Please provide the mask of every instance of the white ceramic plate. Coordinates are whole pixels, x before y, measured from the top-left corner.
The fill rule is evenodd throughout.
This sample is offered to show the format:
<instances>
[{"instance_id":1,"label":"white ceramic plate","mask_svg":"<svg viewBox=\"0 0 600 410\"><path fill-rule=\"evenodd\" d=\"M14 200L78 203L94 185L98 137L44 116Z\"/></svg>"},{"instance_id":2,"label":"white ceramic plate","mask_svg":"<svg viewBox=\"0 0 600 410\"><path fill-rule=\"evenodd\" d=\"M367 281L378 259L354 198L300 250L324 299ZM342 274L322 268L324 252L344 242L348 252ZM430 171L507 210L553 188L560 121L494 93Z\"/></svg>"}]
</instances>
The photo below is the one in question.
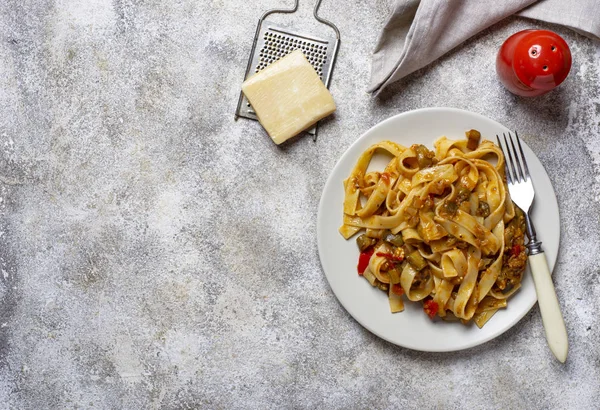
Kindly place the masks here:
<instances>
[{"instance_id":1,"label":"white ceramic plate","mask_svg":"<svg viewBox=\"0 0 600 410\"><path fill-rule=\"evenodd\" d=\"M390 314L387 296L378 289L374 288L363 278L358 275L356 269L359 253L354 237L346 241L337 230L342 225L343 181L349 174L360 154L374 143L388 139L406 146L416 143L423 144L433 150L433 140L444 135L452 139L464 138L465 130L478 129L484 138L494 140L496 134L509 131L506 127L481 115L461 110L448 108L428 108L399 114L376 125L360 137L343 155L331 173L325 185L319 206L317 224L318 249L322 266L333 292L344 307L360 324L378 336L395 344L415 350L438 352L461 350L481 344L501 334L517 323L534 305L537 299L531 274L527 268L521 289L509 299L507 308L498 311L481 330L474 325L465 326L458 322L445 322L439 319L432 321L423 313L421 304L407 301L403 312ZM527 145L523 144L536 193L532 215L539 239L543 245L551 272L557 257L560 233L558 204L549 178L539 160Z\"/></svg>"}]
</instances>

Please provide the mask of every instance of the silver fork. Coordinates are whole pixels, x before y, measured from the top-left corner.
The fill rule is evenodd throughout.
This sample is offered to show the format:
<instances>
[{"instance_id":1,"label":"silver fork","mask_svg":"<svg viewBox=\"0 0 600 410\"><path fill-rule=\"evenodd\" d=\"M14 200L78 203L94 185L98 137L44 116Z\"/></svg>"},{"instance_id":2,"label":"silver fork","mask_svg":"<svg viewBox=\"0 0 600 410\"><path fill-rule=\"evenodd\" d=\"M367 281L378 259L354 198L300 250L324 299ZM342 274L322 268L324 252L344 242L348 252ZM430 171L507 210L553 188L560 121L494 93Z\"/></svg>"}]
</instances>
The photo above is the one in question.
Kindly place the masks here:
<instances>
[{"instance_id":1,"label":"silver fork","mask_svg":"<svg viewBox=\"0 0 600 410\"><path fill-rule=\"evenodd\" d=\"M555 357L561 362L565 362L568 351L568 342L566 329L552 280L550 272L541 244L537 239L535 229L529 215L530 208L534 199L534 189L524 153L517 132L515 139L509 131L508 137L504 134L504 149L497 134L498 144L505 157L505 171L510 195L512 200L525 214L527 233L529 240L527 246L529 250L528 260L534 281L541 315L548 344ZM517 140L518 152L514 140Z\"/></svg>"}]
</instances>

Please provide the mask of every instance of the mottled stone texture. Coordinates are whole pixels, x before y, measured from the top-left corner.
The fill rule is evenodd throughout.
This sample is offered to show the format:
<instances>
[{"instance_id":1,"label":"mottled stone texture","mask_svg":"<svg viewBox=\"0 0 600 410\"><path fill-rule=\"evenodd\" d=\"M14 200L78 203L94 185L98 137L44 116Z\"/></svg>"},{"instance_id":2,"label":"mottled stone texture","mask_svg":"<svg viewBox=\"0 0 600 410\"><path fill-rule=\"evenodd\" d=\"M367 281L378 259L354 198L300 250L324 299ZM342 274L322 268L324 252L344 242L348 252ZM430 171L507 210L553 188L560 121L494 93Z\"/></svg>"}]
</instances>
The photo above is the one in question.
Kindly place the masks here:
<instances>
[{"instance_id":1,"label":"mottled stone texture","mask_svg":"<svg viewBox=\"0 0 600 410\"><path fill-rule=\"evenodd\" d=\"M322 124L318 142L303 136L277 148L255 121L234 121L233 115L259 12L292 1L174 0L2 0L0 12L0 409L282 408L596 408L600 399L599 245L600 241L600 111L599 44L565 29L516 18L501 22L436 62L401 81L374 100L367 92L371 52L388 10L385 2L325 0L321 14L337 23L344 37L331 87L339 110ZM324 182L340 156L361 133L393 114L428 106L457 107L484 114L520 132L545 165L556 190L561 212L561 251L554 275L572 345L567 364L558 364L547 347L537 306L508 333L479 347L458 353L432 354L406 350L379 339L357 324L336 301L321 270L316 247L316 210ZM557 91L535 99L521 99L506 92L495 78L494 57L501 42L513 32L530 27L543 27L557 30L572 47L574 62L570 77ZM311 19L310 2L303 2L299 15L276 18L309 31L324 32Z\"/></svg>"}]
</instances>

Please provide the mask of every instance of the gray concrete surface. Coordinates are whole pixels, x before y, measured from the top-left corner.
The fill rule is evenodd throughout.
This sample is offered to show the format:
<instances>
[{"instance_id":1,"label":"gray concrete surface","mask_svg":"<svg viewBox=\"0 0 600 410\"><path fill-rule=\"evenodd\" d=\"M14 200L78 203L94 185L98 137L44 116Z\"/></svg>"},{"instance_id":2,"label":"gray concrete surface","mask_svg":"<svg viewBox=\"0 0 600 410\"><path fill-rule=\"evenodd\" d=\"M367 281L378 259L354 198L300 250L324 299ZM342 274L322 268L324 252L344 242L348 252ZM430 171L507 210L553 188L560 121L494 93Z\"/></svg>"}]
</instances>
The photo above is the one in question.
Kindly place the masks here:
<instances>
[{"instance_id":1,"label":"gray concrete surface","mask_svg":"<svg viewBox=\"0 0 600 410\"><path fill-rule=\"evenodd\" d=\"M359 408L495 408L597 408L600 397L599 249L600 245L600 45L566 29L520 19L502 21L432 65L408 77L376 99L367 94L370 54L387 12L386 2L326 0L321 14L338 24L344 39L331 88L339 107L335 116L322 124L319 142L303 137L276 148L256 122L232 119L259 11L284 3L275 1L3 0L0 11L0 408L14 409ZM340 156L361 133L393 114L428 106L452 106L478 112L518 130L543 162L555 187L561 211L562 246L554 276L572 346L565 366L554 360L546 345L537 306L507 334L478 347L457 353L431 354L406 350L379 339L357 324L336 301L321 270L316 247L316 210L324 182ZM534 99L520 99L505 91L495 77L494 60L499 44L513 32L530 27L552 28L572 46L574 65L568 80L556 92ZM303 2L299 16L278 18L317 33L320 28L310 22L310 4Z\"/></svg>"}]
</instances>

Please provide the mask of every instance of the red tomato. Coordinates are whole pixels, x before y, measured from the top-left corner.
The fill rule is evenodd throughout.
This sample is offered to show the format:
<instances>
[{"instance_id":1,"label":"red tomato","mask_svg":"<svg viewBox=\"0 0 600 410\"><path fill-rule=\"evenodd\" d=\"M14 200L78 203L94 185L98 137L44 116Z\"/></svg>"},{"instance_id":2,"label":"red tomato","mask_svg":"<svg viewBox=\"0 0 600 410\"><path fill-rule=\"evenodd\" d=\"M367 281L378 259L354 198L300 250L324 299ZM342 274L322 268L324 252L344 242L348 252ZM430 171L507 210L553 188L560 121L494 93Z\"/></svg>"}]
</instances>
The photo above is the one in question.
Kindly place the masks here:
<instances>
[{"instance_id":1,"label":"red tomato","mask_svg":"<svg viewBox=\"0 0 600 410\"><path fill-rule=\"evenodd\" d=\"M521 245L517 244L512 247L511 254L514 256L519 256L521 252Z\"/></svg>"},{"instance_id":2,"label":"red tomato","mask_svg":"<svg viewBox=\"0 0 600 410\"><path fill-rule=\"evenodd\" d=\"M368 266L370 259L374 252L374 248L371 248L366 251L361 253L360 252L359 259L357 268L359 276L360 275L362 275Z\"/></svg>"},{"instance_id":3,"label":"red tomato","mask_svg":"<svg viewBox=\"0 0 600 410\"><path fill-rule=\"evenodd\" d=\"M547 93L563 82L569 73L572 61L570 50L566 42L556 33L546 30L524 30L513 35L506 40L500 49L496 61L496 67L499 78L508 90L518 95L525 96L535 96Z\"/></svg>"},{"instance_id":4,"label":"red tomato","mask_svg":"<svg viewBox=\"0 0 600 410\"><path fill-rule=\"evenodd\" d=\"M405 259L401 256L396 256L392 254L383 252L377 252L375 256L384 257L391 261L401 262Z\"/></svg>"},{"instance_id":5,"label":"red tomato","mask_svg":"<svg viewBox=\"0 0 600 410\"><path fill-rule=\"evenodd\" d=\"M392 292L396 294L397 295L403 295L404 293L404 291L400 284L393 284L391 288Z\"/></svg>"},{"instance_id":6,"label":"red tomato","mask_svg":"<svg viewBox=\"0 0 600 410\"><path fill-rule=\"evenodd\" d=\"M429 319L433 319L438 312L439 308L438 303L435 302L431 299L429 299L424 302L424 310L426 314L431 318Z\"/></svg>"}]
</instances>

